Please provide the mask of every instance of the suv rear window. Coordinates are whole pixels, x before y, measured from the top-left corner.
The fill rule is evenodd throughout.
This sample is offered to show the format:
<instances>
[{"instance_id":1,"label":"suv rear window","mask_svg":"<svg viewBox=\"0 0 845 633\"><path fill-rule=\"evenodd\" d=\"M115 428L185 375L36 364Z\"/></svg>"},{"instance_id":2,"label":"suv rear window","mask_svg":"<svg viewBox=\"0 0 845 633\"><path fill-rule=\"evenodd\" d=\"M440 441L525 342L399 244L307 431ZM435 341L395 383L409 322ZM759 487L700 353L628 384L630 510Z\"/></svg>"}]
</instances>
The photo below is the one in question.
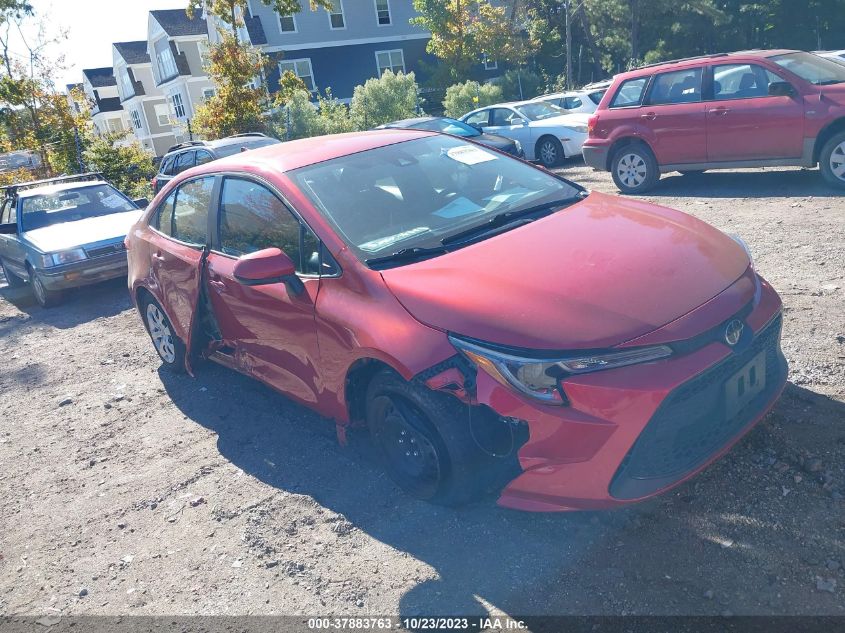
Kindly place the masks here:
<instances>
[{"instance_id":1,"label":"suv rear window","mask_svg":"<svg viewBox=\"0 0 845 633\"><path fill-rule=\"evenodd\" d=\"M649 77L645 76L627 80L622 83L613 98L609 106L611 108L627 107L639 105L641 103L644 91L648 81Z\"/></svg>"}]
</instances>

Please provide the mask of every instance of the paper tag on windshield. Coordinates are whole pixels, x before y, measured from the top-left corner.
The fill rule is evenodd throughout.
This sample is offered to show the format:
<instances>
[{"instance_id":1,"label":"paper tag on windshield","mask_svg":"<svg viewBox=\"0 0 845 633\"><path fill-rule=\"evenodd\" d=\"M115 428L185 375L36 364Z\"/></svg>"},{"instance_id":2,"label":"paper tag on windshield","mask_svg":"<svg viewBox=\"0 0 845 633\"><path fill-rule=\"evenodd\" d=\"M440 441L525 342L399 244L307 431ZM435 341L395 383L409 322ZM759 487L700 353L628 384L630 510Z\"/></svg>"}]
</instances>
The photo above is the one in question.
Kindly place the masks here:
<instances>
[{"instance_id":1,"label":"paper tag on windshield","mask_svg":"<svg viewBox=\"0 0 845 633\"><path fill-rule=\"evenodd\" d=\"M126 205L125 199L120 196L116 194L112 194L102 198L101 202L106 206L113 209L119 208Z\"/></svg>"},{"instance_id":2,"label":"paper tag on windshield","mask_svg":"<svg viewBox=\"0 0 845 633\"><path fill-rule=\"evenodd\" d=\"M473 165L484 162L496 160L496 156L478 147L471 145L464 145L458 147L450 148L446 153L452 159L467 165Z\"/></svg>"}]
</instances>

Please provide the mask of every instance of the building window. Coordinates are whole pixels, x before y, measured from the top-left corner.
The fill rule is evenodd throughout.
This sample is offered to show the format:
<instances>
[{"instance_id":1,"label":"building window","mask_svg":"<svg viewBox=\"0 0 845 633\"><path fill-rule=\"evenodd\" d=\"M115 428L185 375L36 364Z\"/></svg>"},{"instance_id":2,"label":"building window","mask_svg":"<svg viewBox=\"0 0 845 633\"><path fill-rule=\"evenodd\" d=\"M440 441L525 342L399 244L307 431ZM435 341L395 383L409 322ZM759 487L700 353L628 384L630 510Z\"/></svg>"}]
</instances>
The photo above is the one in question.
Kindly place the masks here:
<instances>
[{"instance_id":1,"label":"building window","mask_svg":"<svg viewBox=\"0 0 845 633\"><path fill-rule=\"evenodd\" d=\"M216 93L214 88L207 88L203 90L203 100L206 101L214 97Z\"/></svg>"},{"instance_id":2,"label":"building window","mask_svg":"<svg viewBox=\"0 0 845 633\"><path fill-rule=\"evenodd\" d=\"M127 99L134 95L134 88L128 69L124 69L120 74L124 96L124 99Z\"/></svg>"},{"instance_id":3,"label":"building window","mask_svg":"<svg viewBox=\"0 0 845 633\"><path fill-rule=\"evenodd\" d=\"M183 119L186 115L181 93L176 92L170 95L170 99L174 114L176 118Z\"/></svg>"},{"instance_id":4,"label":"building window","mask_svg":"<svg viewBox=\"0 0 845 633\"><path fill-rule=\"evenodd\" d=\"M493 70L498 70L497 60L488 59L485 54L484 61L484 69L488 71Z\"/></svg>"},{"instance_id":5,"label":"building window","mask_svg":"<svg viewBox=\"0 0 845 633\"><path fill-rule=\"evenodd\" d=\"M177 75L178 71L174 57L168 40L164 38L155 43L154 47L155 49L160 83Z\"/></svg>"},{"instance_id":6,"label":"building window","mask_svg":"<svg viewBox=\"0 0 845 633\"><path fill-rule=\"evenodd\" d=\"M344 16L342 0L331 0L332 7L329 11L330 28L334 30L341 29L345 29L345 18Z\"/></svg>"},{"instance_id":7,"label":"building window","mask_svg":"<svg viewBox=\"0 0 845 633\"><path fill-rule=\"evenodd\" d=\"M377 17L377 22L378 26L391 25L391 17L389 4L389 0L375 0L375 6Z\"/></svg>"},{"instance_id":8,"label":"building window","mask_svg":"<svg viewBox=\"0 0 845 633\"><path fill-rule=\"evenodd\" d=\"M122 122L120 119L108 119L107 122L109 131L114 133L123 132L124 130Z\"/></svg>"},{"instance_id":9,"label":"building window","mask_svg":"<svg viewBox=\"0 0 845 633\"><path fill-rule=\"evenodd\" d=\"M394 74L405 71L404 57L402 49L396 49L385 51L377 51L376 56L378 75L379 77L387 70L391 70Z\"/></svg>"},{"instance_id":10,"label":"building window","mask_svg":"<svg viewBox=\"0 0 845 633\"><path fill-rule=\"evenodd\" d=\"M157 121L159 126L170 126L170 114L167 104L155 104L154 109Z\"/></svg>"},{"instance_id":11,"label":"building window","mask_svg":"<svg viewBox=\"0 0 845 633\"><path fill-rule=\"evenodd\" d=\"M310 58L308 58L293 60L284 60L279 63L280 75L287 71L291 71L304 82L309 91L315 90L315 85Z\"/></svg>"},{"instance_id":12,"label":"building window","mask_svg":"<svg viewBox=\"0 0 845 633\"><path fill-rule=\"evenodd\" d=\"M280 25L280 31L283 33L297 33L297 28L294 15L290 14L288 15L283 15L279 17Z\"/></svg>"},{"instance_id":13,"label":"building window","mask_svg":"<svg viewBox=\"0 0 845 633\"><path fill-rule=\"evenodd\" d=\"M140 115L136 109L130 110L130 115L133 126L136 130L142 130L142 125Z\"/></svg>"}]
</instances>

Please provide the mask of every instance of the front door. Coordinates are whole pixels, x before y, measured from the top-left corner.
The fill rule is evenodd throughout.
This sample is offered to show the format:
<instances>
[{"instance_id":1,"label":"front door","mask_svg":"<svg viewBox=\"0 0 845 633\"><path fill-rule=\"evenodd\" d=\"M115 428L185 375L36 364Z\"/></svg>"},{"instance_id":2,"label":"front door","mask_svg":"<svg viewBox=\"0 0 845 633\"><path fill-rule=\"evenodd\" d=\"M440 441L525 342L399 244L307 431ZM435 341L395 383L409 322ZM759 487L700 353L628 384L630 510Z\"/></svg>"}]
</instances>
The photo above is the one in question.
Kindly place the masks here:
<instances>
[{"instance_id":1,"label":"front door","mask_svg":"<svg viewBox=\"0 0 845 633\"><path fill-rule=\"evenodd\" d=\"M493 134L499 135L510 139L519 141L523 147L528 149L533 148L531 136L532 131L528 124L528 121L515 111L509 108L493 108L491 111L489 126L485 126L484 131Z\"/></svg>"},{"instance_id":2,"label":"front door","mask_svg":"<svg viewBox=\"0 0 845 633\"><path fill-rule=\"evenodd\" d=\"M318 382L315 368L318 364L318 354L315 318L315 304L319 287L319 242L313 234L267 186L252 180L226 176L223 181L217 215L216 234L208 262L208 287L211 304L226 347L230 349L239 369L304 402L316 403L318 394ZM278 247L295 262L303 286L300 290L283 283L249 286L238 283L233 272L238 257L270 247Z\"/></svg>"},{"instance_id":3,"label":"front door","mask_svg":"<svg viewBox=\"0 0 845 633\"><path fill-rule=\"evenodd\" d=\"M804 136L804 107L800 95L790 96L768 96L769 83L784 80L767 69L755 64L717 64L712 67L712 99L706 103L707 149L708 161L714 162L763 159L796 158L802 156Z\"/></svg>"},{"instance_id":4,"label":"front door","mask_svg":"<svg viewBox=\"0 0 845 633\"><path fill-rule=\"evenodd\" d=\"M655 153L659 165L668 165L705 162L706 158L706 142L704 104L702 100L702 81L703 71L700 66L656 75L643 105L638 111L640 119L639 124Z\"/></svg>"},{"instance_id":5,"label":"front door","mask_svg":"<svg viewBox=\"0 0 845 633\"><path fill-rule=\"evenodd\" d=\"M20 233L17 220L16 198L7 198L0 209L0 257L11 272L24 280L29 276L25 266L25 251L20 241Z\"/></svg>"}]
</instances>

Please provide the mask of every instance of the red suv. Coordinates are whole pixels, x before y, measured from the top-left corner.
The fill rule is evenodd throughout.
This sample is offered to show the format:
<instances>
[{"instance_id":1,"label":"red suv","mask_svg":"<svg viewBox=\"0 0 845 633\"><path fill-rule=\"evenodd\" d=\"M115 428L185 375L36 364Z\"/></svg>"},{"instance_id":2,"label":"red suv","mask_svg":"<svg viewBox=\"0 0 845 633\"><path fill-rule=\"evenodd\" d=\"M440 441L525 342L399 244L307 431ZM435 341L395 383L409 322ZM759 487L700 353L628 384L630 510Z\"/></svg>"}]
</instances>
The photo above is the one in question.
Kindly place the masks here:
<instances>
[{"instance_id":1,"label":"red suv","mask_svg":"<svg viewBox=\"0 0 845 633\"><path fill-rule=\"evenodd\" d=\"M757 274L741 241L678 211L593 192L518 159L459 137L409 129L309 138L240 154L185 171L165 186L127 237L130 291L164 366L181 371L203 357L255 378L335 420L341 442L351 424L368 427L389 474L410 494L451 505L491 490L501 491L499 503L515 509L546 510L608 507L651 496L686 479L724 452L769 410L786 382L787 366L780 349L781 303L776 291ZM249 416L249 400L239 403Z\"/></svg>"},{"instance_id":2,"label":"red suv","mask_svg":"<svg viewBox=\"0 0 845 633\"><path fill-rule=\"evenodd\" d=\"M618 188L625 193L639 194L653 187L663 172L678 171L684 174L713 169L776 166L814 167L817 163L826 182L845 189L845 66L803 51L770 50L713 55L648 66L616 76L589 123L589 137L582 150L586 162L597 170L610 171Z\"/></svg>"}]
</instances>

